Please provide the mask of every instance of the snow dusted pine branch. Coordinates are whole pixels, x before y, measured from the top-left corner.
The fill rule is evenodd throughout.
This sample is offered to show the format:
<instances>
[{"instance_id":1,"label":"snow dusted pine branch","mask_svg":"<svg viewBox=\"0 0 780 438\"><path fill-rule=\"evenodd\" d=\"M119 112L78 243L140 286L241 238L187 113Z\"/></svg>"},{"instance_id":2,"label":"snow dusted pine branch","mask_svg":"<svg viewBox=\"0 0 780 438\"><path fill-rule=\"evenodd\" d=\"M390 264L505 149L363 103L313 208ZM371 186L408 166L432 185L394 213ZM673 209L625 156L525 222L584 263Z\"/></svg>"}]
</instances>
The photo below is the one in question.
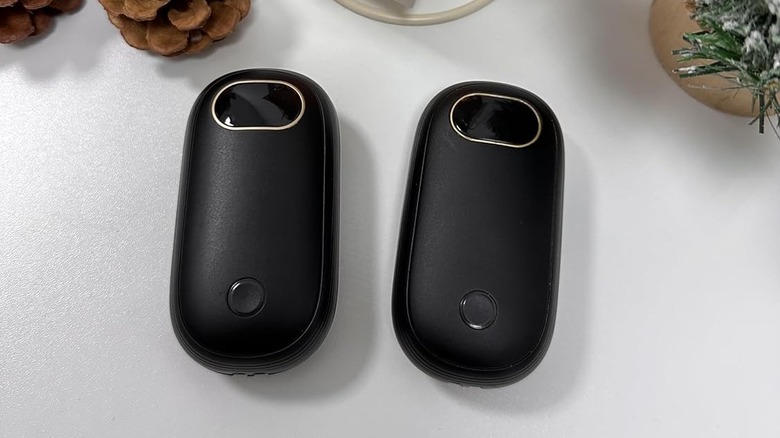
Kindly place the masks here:
<instances>
[{"instance_id":1,"label":"snow dusted pine branch","mask_svg":"<svg viewBox=\"0 0 780 438\"><path fill-rule=\"evenodd\" d=\"M777 95L780 90L780 24L778 20L780 13L780 0L686 0L692 19L698 23L702 31L684 35L684 39L690 46L674 51L680 58L680 62L695 61L704 61L703 65L678 68L676 72L683 78L704 75L719 75L734 83L733 89L748 89L754 97L754 108L758 108L758 115L753 123L758 122L760 132L764 132L765 121L772 113L777 120L773 127L780 127L780 103Z\"/></svg>"}]
</instances>

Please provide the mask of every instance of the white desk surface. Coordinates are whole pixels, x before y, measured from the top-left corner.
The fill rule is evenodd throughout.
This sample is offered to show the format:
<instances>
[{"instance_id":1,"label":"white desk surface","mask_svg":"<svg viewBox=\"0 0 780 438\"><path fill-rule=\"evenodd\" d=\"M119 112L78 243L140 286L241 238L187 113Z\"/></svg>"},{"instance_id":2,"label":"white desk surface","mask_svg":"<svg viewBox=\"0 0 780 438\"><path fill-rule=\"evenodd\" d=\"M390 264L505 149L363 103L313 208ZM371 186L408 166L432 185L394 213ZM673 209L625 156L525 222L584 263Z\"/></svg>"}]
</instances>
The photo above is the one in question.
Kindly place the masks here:
<instances>
[{"instance_id":1,"label":"white desk surface","mask_svg":"<svg viewBox=\"0 0 780 438\"><path fill-rule=\"evenodd\" d=\"M654 60L646 28L650 0L500 0L470 18L438 27L406 28L374 23L325 0L255 0L254 11L236 34L217 50L194 58L164 59L128 48L93 0L80 13L57 21L54 34L23 46L0 48L0 436L177 437L280 436L355 437L447 436L482 437L778 437L780 432L780 143L771 133L760 137L746 121L706 109L677 89ZM341 285L337 318L321 350L298 368L274 377L230 378L206 370L187 356L174 338L168 312L169 280L183 136L189 109L202 88L224 72L251 67L287 68L305 73L323 85L339 109L342 133ZM567 148L566 198L558 322L550 351L540 367L524 381L500 390L467 389L434 381L417 370L402 353L393 334L390 312L392 274L412 139L422 109L437 92L453 83L475 79L498 80L528 88L543 97L561 117Z\"/></svg>"}]
</instances>

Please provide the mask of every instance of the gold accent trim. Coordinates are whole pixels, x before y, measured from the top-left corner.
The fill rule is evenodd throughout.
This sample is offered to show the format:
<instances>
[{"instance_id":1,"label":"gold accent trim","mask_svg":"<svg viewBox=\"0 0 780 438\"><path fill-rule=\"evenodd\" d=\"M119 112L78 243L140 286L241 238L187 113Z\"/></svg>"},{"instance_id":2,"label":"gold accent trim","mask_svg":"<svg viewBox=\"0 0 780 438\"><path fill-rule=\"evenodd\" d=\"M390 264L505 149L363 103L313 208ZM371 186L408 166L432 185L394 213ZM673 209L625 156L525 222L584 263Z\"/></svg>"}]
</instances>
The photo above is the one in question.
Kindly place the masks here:
<instances>
[{"instance_id":1,"label":"gold accent trim","mask_svg":"<svg viewBox=\"0 0 780 438\"><path fill-rule=\"evenodd\" d=\"M243 80L230 83L222 87L212 100L211 107L212 116L218 125L225 129L235 131L280 131L289 129L297 125L304 115L306 108L306 102L302 93L297 87L288 82L276 80ZM235 127L224 124L217 116L215 107L217 101L223 93L229 88L237 85L246 84L253 84L251 83L272 84L279 84L287 86L296 92L301 102L301 109L296 119L286 125L277 127L265 127L261 126L255 127Z\"/></svg>"},{"instance_id":2,"label":"gold accent trim","mask_svg":"<svg viewBox=\"0 0 780 438\"><path fill-rule=\"evenodd\" d=\"M502 95L486 93L470 93L457 100L452 106L450 113L450 120L451 126L455 132L465 139L472 142L495 145L520 149L534 144L541 136L543 126L541 117L537 109L527 101L523 99ZM538 130L535 137L527 143L523 144L516 144L492 140L478 139L470 137L458 129L454 121L454 112L456 107L464 100L475 96L481 96L490 97L514 101L522 103L529 107L533 112L536 117L538 124Z\"/></svg>"}]
</instances>

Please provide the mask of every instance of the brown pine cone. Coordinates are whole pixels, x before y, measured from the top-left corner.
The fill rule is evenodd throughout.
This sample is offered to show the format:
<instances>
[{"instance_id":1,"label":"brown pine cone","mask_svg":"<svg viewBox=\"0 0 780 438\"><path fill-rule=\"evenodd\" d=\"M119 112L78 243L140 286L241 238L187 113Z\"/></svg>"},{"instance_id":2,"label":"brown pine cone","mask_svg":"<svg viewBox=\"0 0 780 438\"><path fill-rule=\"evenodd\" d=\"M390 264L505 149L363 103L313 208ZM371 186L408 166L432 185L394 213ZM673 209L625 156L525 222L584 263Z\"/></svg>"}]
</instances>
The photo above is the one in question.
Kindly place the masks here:
<instances>
[{"instance_id":1,"label":"brown pine cone","mask_svg":"<svg viewBox=\"0 0 780 438\"><path fill-rule=\"evenodd\" d=\"M236 29L240 21L249 13L251 0L99 0L108 14L109 19L120 31L126 42L131 46L141 50L148 50L166 56L172 56L202 52L214 42L224 39Z\"/></svg>"},{"instance_id":2,"label":"brown pine cone","mask_svg":"<svg viewBox=\"0 0 780 438\"><path fill-rule=\"evenodd\" d=\"M80 7L83 0L0 0L0 43L8 44L23 40L31 36L36 36L46 31L51 25L52 17L63 12L72 12Z\"/></svg>"}]
</instances>

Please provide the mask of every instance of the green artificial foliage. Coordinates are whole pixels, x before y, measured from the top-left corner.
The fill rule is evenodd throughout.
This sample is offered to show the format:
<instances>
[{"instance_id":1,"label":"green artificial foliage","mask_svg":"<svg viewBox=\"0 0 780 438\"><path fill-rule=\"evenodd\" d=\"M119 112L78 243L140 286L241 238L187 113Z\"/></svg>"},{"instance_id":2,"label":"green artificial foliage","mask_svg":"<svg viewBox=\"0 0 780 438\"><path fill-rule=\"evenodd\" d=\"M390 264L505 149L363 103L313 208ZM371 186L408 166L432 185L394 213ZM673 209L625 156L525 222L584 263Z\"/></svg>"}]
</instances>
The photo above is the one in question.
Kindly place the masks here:
<instances>
[{"instance_id":1,"label":"green artificial foliage","mask_svg":"<svg viewBox=\"0 0 780 438\"><path fill-rule=\"evenodd\" d=\"M686 0L692 18L703 29L699 32L685 34L684 39L690 46L673 52L684 62L696 60L705 61L704 65L678 68L675 72L683 78L705 75L719 75L729 80L733 85L729 90L748 89L754 97L754 109L758 108L758 115L752 123L758 122L759 130L763 134L766 120L772 113L777 120L772 126L777 134L780 124L780 103L777 96L780 89L780 24L777 19L780 14L780 0Z\"/></svg>"}]
</instances>

